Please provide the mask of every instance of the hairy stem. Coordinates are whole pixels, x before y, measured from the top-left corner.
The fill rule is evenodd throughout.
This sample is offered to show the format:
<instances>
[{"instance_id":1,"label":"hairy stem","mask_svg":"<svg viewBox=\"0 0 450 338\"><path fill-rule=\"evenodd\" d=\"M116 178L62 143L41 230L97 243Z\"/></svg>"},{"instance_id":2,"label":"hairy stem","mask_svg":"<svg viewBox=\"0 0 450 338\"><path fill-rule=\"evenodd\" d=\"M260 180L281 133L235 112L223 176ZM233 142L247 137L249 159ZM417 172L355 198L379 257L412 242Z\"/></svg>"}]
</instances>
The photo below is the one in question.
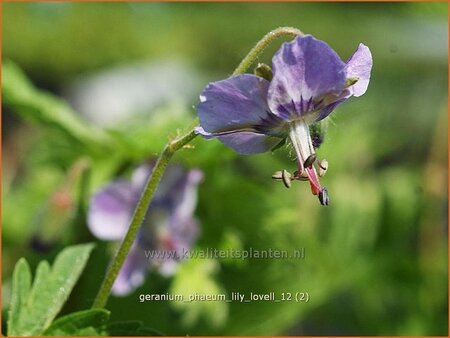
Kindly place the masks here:
<instances>
[{"instance_id":1,"label":"hairy stem","mask_svg":"<svg viewBox=\"0 0 450 338\"><path fill-rule=\"evenodd\" d=\"M231 75L236 75L243 74L251 65L257 58L261 52L263 52L266 47L275 40L279 38L288 36L289 37L303 36L304 34L298 29L291 27L280 27L274 30L273 30L265 35L250 51L245 57Z\"/></svg>"},{"instance_id":2,"label":"hairy stem","mask_svg":"<svg viewBox=\"0 0 450 338\"><path fill-rule=\"evenodd\" d=\"M182 137L172 141L167 144L159 157L148 179L139 201L134 212L128 231L119 248L109 268L94 302L92 308L100 308L105 306L114 282L123 264L136 237L141 224L144 220L145 214L168 164L174 153L188 143L198 135L192 131Z\"/></svg>"},{"instance_id":3,"label":"hairy stem","mask_svg":"<svg viewBox=\"0 0 450 338\"><path fill-rule=\"evenodd\" d=\"M174 153L192 140L197 136L195 129L193 129L183 136L169 142L165 147L159 157L147 182L134 212L128 231L110 265L91 308L100 308L105 307L115 280L135 240L148 208L151 202L155 192L168 164ZM293 37L304 34L300 30L290 27L280 27L266 34L250 51L235 70L232 75L244 74L262 51L272 42L278 38L288 36Z\"/></svg>"}]
</instances>

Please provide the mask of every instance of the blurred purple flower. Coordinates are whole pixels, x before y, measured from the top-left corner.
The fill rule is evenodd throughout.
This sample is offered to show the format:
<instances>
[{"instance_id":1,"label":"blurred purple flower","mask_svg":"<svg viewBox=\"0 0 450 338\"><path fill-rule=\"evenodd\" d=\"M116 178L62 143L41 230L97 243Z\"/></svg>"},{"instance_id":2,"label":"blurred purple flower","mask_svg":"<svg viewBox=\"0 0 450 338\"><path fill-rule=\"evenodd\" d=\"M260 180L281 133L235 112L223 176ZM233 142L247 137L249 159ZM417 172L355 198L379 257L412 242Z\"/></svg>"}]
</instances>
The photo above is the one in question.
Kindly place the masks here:
<instances>
[{"instance_id":1,"label":"blurred purple flower","mask_svg":"<svg viewBox=\"0 0 450 338\"><path fill-rule=\"evenodd\" d=\"M196 131L206 138L218 138L221 142L242 154L254 154L264 152L274 148L288 137L296 153L298 168L295 178L305 178L309 180L313 194L318 195L322 204L328 204L327 198L321 195L327 191L321 188L316 170L314 166L315 152L309 129L309 125L324 119L340 104L352 96L362 96L368 87L372 65L372 57L369 48L361 43L345 64L336 53L324 42L307 35L283 44L280 50L273 56L273 78L270 82L258 76L246 74L231 77L224 80L208 84L201 94L198 109L200 124Z\"/></svg>"},{"instance_id":2,"label":"blurred purple flower","mask_svg":"<svg viewBox=\"0 0 450 338\"><path fill-rule=\"evenodd\" d=\"M160 185L148 210L144 222L125 262L113 286L112 292L116 295L124 296L130 293L143 284L147 271L151 266L156 267L161 274L168 276L175 272L179 260L185 250L189 250L197 238L198 234L198 225L193 215L197 200L197 188L203 177L202 172L196 169L188 171L177 165L172 165L167 168ZM98 238L104 240L122 240L126 233L135 208L153 165L146 164L137 168L132 176L131 181L122 180L113 182L99 190L91 199L88 215L88 226L91 232ZM146 257L146 251L160 252L152 257ZM169 253L166 257L163 253Z\"/></svg>"}]
</instances>

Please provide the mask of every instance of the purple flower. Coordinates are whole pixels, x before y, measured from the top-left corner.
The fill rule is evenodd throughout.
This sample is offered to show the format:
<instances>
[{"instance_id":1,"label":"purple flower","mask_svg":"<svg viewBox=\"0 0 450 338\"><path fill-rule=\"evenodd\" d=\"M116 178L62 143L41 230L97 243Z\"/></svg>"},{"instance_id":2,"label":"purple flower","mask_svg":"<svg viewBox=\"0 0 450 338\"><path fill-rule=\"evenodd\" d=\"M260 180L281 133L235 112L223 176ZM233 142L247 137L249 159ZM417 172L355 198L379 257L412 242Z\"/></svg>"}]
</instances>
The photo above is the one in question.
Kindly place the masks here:
<instances>
[{"instance_id":1,"label":"purple flower","mask_svg":"<svg viewBox=\"0 0 450 338\"><path fill-rule=\"evenodd\" d=\"M256 154L272 149L288 138L297 156L298 170L291 179L307 179L310 183L313 195L318 195L322 204L328 204L326 189L321 187L314 164L316 157L309 126L325 118L340 104L352 96L362 96L368 87L372 65L372 58L369 48L361 43L346 63L324 42L307 35L283 44L280 50L273 56L273 78L270 82L258 76L246 74L231 77L224 80L208 84L201 94L198 109L200 124L196 131L206 138L218 138L221 142L242 154Z\"/></svg>"},{"instance_id":2,"label":"purple flower","mask_svg":"<svg viewBox=\"0 0 450 338\"><path fill-rule=\"evenodd\" d=\"M167 276L173 274L184 251L190 249L198 235L198 226L193 214L197 201L197 189L203 175L198 169L187 171L177 164L168 167L152 202L146 214L146 218L125 262L113 286L112 292L116 295L127 295L144 283L145 276L150 266L156 267L160 273ZM123 239L126 233L135 208L153 165L146 164L139 167L134 172L130 181L121 180L113 182L97 191L91 199L88 215L88 226L93 235L100 239L116 241ZM149 256L148 252L154 252L153 257Z\"/></svg>"}]
</instances>

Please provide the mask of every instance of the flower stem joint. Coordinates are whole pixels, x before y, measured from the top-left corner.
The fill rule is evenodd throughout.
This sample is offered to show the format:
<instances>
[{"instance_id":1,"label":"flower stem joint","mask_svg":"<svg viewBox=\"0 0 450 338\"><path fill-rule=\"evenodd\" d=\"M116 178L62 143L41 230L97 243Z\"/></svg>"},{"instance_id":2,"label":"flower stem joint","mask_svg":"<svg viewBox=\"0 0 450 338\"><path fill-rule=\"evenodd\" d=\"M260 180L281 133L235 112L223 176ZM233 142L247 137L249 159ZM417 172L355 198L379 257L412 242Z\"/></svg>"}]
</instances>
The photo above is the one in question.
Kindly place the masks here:
<instances>
[{"instance_id":1,"label":"flower stem joint","mask_svg":"<svg viewBox=\"0 0 450 338\"><path fill-rule=\"evenodd\" d=\"M259 64L255 67L254 72L255 75L265 79L270 82L273 78L273 73L271 67L266 64L262 63L257 63Z\"/></svg>"},{"instance_id":2,"label":"flower stem joint","mask_svg":"<svg viewBox=\"0 0 450 338\"><path fill-rule=\"evenodd\" d=\"M289 141L295 152L297 159L297 171L290 175L286 170L276 172L272 177L276 180L281 180L286 187L290 187L293 180L309 180L312 193L317 196L322 205L329 205L329 197L327 189L320 184L319 177L324 175L329 166L327 160L318 160L315 151L323 141L323 131L318 122L328 117L335 108L352 96L358 97L364 94L368 87L372 65L372 56L368 47L360 43L352 56L344 63L336 53L324 42L316 39L310 35L296 37L293 41L283 44L272 60L272 75L267 65L258 65L255 70L255 74L244 74L233 76L227 79L208 84L201 94L198 110L200 124L195 131L207 139L216 138L241 154L257 154L277 148L285 140Z\"/></svg>"}]
</instances>

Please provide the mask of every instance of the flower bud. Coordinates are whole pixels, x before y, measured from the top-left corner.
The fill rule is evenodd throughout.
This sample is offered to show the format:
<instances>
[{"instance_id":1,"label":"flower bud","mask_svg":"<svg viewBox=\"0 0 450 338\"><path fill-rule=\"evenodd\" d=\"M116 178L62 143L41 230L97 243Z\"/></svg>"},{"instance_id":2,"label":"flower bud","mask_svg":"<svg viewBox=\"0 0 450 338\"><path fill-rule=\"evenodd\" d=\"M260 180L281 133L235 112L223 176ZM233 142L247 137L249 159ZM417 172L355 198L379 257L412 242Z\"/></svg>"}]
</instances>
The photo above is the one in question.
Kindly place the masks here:
<instances>
[{"instance_id":1,"label":"flower bud","mask_svg":"<svg viewBox=\"0 0 450 338\"><path fill-rule=\"evenodd\" d=\"M271 81L273 77L273 75L271 67L266 64L262 63L257 63L259 64L255 67L254 72L255 75L263 78L269 81Z\"/></svg>"},{"instance_id":2,"label":"flower bud","mask_svg":"<svg viewBox=\"0 0 450 338\"><path fill-rule=\"evenodd\" d=\"M355 84L359 79L358 77L353 77L346 79L345 86L348 87L349 87Z\"/></svg>"},{"instance_id":3,"label":"flower bud","mask_svg":"<svg viewBox=\"0 0 450 338\"><path fill-rule=\"evenodd\" d=\"M326 122L322 121L309 125L309 129L314 149L316 149L320 147L324 140L326 131Z\"/></svg>"}]
</instances>

